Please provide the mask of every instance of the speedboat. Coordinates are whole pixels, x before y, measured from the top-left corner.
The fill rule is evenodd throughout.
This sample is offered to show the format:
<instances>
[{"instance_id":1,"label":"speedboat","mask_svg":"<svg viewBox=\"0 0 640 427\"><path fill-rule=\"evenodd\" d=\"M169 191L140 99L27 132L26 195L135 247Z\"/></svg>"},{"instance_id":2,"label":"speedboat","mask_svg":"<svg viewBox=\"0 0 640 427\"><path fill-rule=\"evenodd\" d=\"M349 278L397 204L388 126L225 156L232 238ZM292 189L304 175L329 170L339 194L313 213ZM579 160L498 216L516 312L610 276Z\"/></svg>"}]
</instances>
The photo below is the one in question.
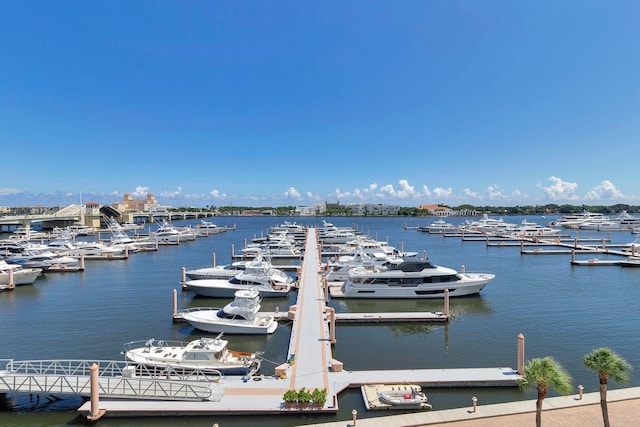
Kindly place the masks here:
<instances>
[{"instance_id":1,"label":"speedboat","mask_svg":"<svg viewBox=\"0 0 640 427\"><path fill-rule=\"evenodd\" d=\"M397 266L389 269L378 267L369 268L357 267L349 271L349 276L342 286L342 293L345 298L410 298L414 299L425 298L443 298L447 289L450 297L478 294L495 275L490 273L474 273L458 272L453 269L436 265L430 259L405 261Z\"/></svg>"},{"instance_id":2,"label":"speedboat","mask_svg":"<svg viewBox=\"0 0 640 427\"><path fill-rule=\"evenodd\" d=\"M10 275L14 286L21 285L33 284L37 277L42 273L42 269L38 268L25 268L18 264L11 264L0 258L0 289L10 284Z\"/></svg>"},{"instance_id":3,"label":"speedboat","mask_svg":"<svg viewBox=\"0 0 640 427\"><path fill-rule=\"evenodd\" d=\"M230 279L212 279L190 280L185 282L185 287L199 295L208 297L221 298L229 298L234 297L236 291L244 289L254 288L259 291L260 296L265 297L283 297L287 295L294 284L293 279L281 270L273 268L267 270L257 269L246 269L241 271L236 275Z\"/></svg>"},{"instance_id":4,"label":"speedboat","mask_svg":"<svg viewBox=\"0 0 640 427\"><path fill-rule=\"evenodd\" d=\"M210 308L202 307L186 309L182 313L182 318L188 322L194 327L200 330L213 333L238 334L268 334L272 333L276 330L278 323L273 316L259 313L260 307L260 301L259 292L254 288L236 291L234 300L222 308Z\"/></svg>"},{"instance_id":5,"label":"speedboat","mask_svg":"<svg viewBox=\"0 0 640 427\"><path fill-rule=\"evenodd\" d=\"M123 354L127 360L149 367L162 368L181 373L192 371L199 371L205 373L219 372L223 375L251 375L259 370L261 362L258 353L241 352L227 349L228 341L223 339L221 334L214 338L204 337L192 341L188 343L163 340L150 339L146 341L136 341L125 344Z\"/></svg>"}]
</instances>

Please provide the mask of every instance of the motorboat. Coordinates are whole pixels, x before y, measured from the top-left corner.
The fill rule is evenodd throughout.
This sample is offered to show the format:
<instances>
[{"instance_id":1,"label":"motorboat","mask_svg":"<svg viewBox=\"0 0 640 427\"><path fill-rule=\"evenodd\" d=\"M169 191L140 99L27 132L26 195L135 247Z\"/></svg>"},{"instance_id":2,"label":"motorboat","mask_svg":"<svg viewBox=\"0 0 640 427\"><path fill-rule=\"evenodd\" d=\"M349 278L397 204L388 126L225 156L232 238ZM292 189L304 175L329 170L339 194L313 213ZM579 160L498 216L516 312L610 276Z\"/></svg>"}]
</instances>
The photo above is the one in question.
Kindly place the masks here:
<instances>
[{"instance_id":1,"label":"motorboat","mask_svg":"<svg viewBox=\"0 0 640 427\"><path fill-rule=\"evenodd\" d=\"M143 230L144 228L144 224L140 224L128 222L125 222L118 225L125 231L134 231Z\"/></svg>"},{"instance_id":2,"label":"motorboat","mask_svg":"<svg viewBox=\"0 0 640 427\"><path fill-rule=\"evenodd\" d=\"M509 233L506 233L502 236L507 237L524 238L529 237L558 237L561 229L541 225L537 223L528 221L526 220L522 220L521 225L516 228Z\"/></svg>"},{"instance_id":3,"label":"motorboat","mask_svg":"<svg viewBox=\"0 0 640 427\"><path fill-rule=\"evenodd\" d=\"M581 223L577 227L581 230L585 230L608 231L622 231L623 228L619 221L615 220L607 219L602 218L602 219L594 221L592 220L587 220Z\"/></svg>"},{"instance_id":4,"label":"motorboat","mask_svg":"<svg viewBox=\"0 0 640 427\"><path fill-rule=\"evenodd\" d=\"M250 256L257 256L261 253L272 255L298 257L302 257L302 251L300 247L290 241L282 239L276 240L268 240L261 243L253 243L248 245L241 249L244 254Z\"/></svg>"},{"instance_id":5,"label":"motorboat","mask_svg":"<svg viewBox=\"0 0 640 427\"><path fill-rule=\"evenodd\" d=\"M348 277L348 272L355 267L371 267L378 266L390 268L403 262L405 259L398 257L390 257L384 254L368 254L361 248L357 248L353 255L346 255L340 256L336 261L327 261L327 271L324 277L330 282L340 282L345 281Z\"/></svg>"},{"instance_id":6,"label":"motorboat","mask_svg":"<svg viewBox=\"0 0 640 427\"><path fill-rule=\"evenodd\" d=\"M428 402L427 396L419 385L413 384L366 384L361 387L362 394L365 399L367 409L431 409L432 407Z\"/></svg>"},{"instance_id":7,"label":"motorboat","mask_svg":"<svg viewBox=\"0 0 640 427\"><path fill-rule=\"evenodd\" d=\"M636 256L629 256L623 260L618 263L620 266L625 267L640 267L640 257Z\"/></svg>"},{"instance_id":8,"label":"motorboat","mask_svg":"<svg viewBox=\"0 0 640 427\"><path fill-rule=\"evenodd\" d=\"M413 299L428 298L443 298L447 289L450 297L464 296L478 294L496 275L489 273L476 273L458 272L451 268L439 266L427 259L406 261L393 268L385 268L377 267L371 268L357 267L349 271L349 277L343 284L341 290L345 298L409 298Z\"/></svg>"},{"instance_id":9,"label":"motorboat","mask_svg":"<svg viewBox=\"0 0 640 427\"><path fill-rule=\"evenodd\" d=\"M273 268L273 265L261 256L259 256L251 260L243 261L237 261L230 264L185 270L186 277L190 280L217 279L229 280L247 268L268 271L268 269Z\"/></svg>"},{"instance_id":10,"label":"motorboat","mask_svg":"<svg viewBox=\"0 0 640 427\"><path fill-rule=\"evenodd\" d=\"M41 274L43 270L39 268L34 268L24 267L18 264L11 264L0 258L0 288L3 288L10 284L10 275L14 286L33 284L36 279Z\"/></svg>"},{"instance_id":11,"label":"motorboat","mask_svg":"<svg viewBox=\"0 0 640 427\"><path fill-rule=\"evenodd\" d=\"M200 307L185 309L181 314L183 319L199 330L213 333L238 334L271 334L276 330L278 323L273 316L260 313L260 298L258 290L251 288L236 291L234 300L221 308L212 308Z\"/></svg>"},{"instance_id":12,"label":"motorboat","mask_svg":"<svg viewBox=\"0 0 640 427\"><path fill-rule=\"evenodd\" d=\"M223 375L251 375L259 370L261 364L260 353L241 352L228 349L228 341L223 339L221 334L216 337L203 337L187 343L174 341L150 339L146 341L136 341L125 344L123 354L127 360L149 367L166 369L169 371L181 373L192 371L199 371L203 373L213 373L218 372Z\"/></svg>"},{"instance_id":13,"label":"motorboat","mask_svg":"<svg viewBox=\"0 0 640 427\"><path fill-rule=\"evenodd\" d=\"M49 238L48 234L44 232L26 228L19 225L13 233L10 238L21 240L36 240L47 239Z\"/></svg>"},{"instance_id":14,"label":"motorboat","mask_svg":"<svg viewBox=\"0 0 640 427\"><path fill-rule=\"evenodd\" d=\"M172 244L176 244L185 241L190 241L195 240L196 236L195 233L187 228L179 229L164 219L158 226L157 230L149 237L149 240L155 241L159 243Z\"/></svg>"},{"instance_id":15,"label":"motorboat","mask_svg":"<svg viewBox=\"0 0 640 427\"><path fill-rule=\"evenodd\" d=\"M608 219L604 214L591 212L584 210L580 213L570 214L564 215L556 220L549 223L549 226L554 227L558 226L563 228L578 229L580 228L580 225L588 221L592 223L602 221Z\"/></svg>"},{"instance_id":16,"label":"motorboat","mask_svg":"<svg viewBox=\"0 0 640 427\"><path fill-rule=\"evenodd\" d=\"M418 231L425 231L429 233L436 234L440 233L441 234L448 232L452 232L456 230L456 226L450 223L449 223L442 219L438 219L433 222L427 226L417 227Z\"/></svg>"},{"instance_id":17,"label":"motorboat","mask_svg":"<svg viewBox=\"0 0 640 427\"><path fill-rule=\"evenodd\" d=\"M505 222L502 218L492 218L485 214L484 214L481 219L475 220L468 220L463 224L458 227L460 231L484 234L489 235L499 236L515 232L518 228L518 224Z\"/></svg>"},{"instance_id":18,"label":"motorboat","mask_svg":"<svg viewBox=\"0 0 640 427\"><path fill-rule=\"evenodd\" d=\"M197 223L197 228L216 229L219 227L215 224L209 221L203 219L198 225Z\"/></svg>"},{"instance_id":19,"label":"motorboat","mask_svg":"<svg viewBox=\"0 0 640 427\"><path fill-rule=\"evenodd\" d=\"M124 247L111 247L99 242L81 241L72 241L71 239L61 237L47 244L49 249L61 255L64 255L72 257L106 257L120 255L124 253Z\"/></svg>"},{"instance_id":20,"label":"motorboat","mask_svg":"<svg viewBox=\"0 0 640 427\"><path fill-rule=\"evenodd\" d=\"M185 287L197 294L202 296L218 298L233 298L237 290L253 288L259 291L260 296L265 297L282 297L287 296L294 284L294 280L281 270L274 268L269 268L268 270L248 268L240 272L230 279L212 279L190 280L185 282Z\"/></svg>"},{"instance_id":21,"label":"motorboat","mask_svg":"<svg viewBox=\"0 0 640 427\"><path fill-rule=\"evenodd\" d=\"M25 268L38 268L47 271L53 269L62 271L66 270L70 271L79 268L81 263L81 259L55 253L51 251L39 251L37 252L27 251L21 254L17 254L6 258L7 261L21 265Z\"/></svg>"}]
</instances>

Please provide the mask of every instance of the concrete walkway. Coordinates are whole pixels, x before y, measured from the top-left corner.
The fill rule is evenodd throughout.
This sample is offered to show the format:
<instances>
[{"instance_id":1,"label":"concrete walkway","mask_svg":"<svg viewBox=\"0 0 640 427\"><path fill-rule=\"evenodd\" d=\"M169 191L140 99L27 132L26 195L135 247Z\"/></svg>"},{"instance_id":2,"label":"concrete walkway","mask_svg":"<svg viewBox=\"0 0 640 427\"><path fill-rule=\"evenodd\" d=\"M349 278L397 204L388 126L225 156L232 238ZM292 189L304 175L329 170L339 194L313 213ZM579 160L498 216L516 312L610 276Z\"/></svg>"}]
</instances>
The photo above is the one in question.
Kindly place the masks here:
<instances>
[{"instance_id":1,"label":"concrete walkway","mask_svg":"<svg viewBox=\"0 0 640 427\"><path fill-rule=\"evenodd\" d=\"M475 414L472 407L438 411L438 410L408 414L370 418L357 418L356 427L419 427L423 426L456 427L519 427L535 425L535 399L501 404L485 405L478 404ZM601 427L603 423L599 392L584 394L581 401L578 395L545 398L543 403L542 426L565 427ZM640 425L640 387L608 390L607 397L610 426L631 426ZM352 419L332 423L305 425L305 427L344 427L353 425Z\"/></svg>"}]
</instances>

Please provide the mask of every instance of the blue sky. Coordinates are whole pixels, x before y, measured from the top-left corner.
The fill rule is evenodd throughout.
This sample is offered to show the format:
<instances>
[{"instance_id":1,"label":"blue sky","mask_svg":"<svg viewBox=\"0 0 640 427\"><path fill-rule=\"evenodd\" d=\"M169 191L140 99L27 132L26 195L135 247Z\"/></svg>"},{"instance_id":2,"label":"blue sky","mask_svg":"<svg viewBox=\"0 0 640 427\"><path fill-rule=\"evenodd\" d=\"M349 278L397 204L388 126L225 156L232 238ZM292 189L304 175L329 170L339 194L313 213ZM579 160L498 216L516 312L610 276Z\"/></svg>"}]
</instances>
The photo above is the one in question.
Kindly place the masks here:
<instances>
[{"instance_id":1,"label":"blue sky","mask_svg":"<svg viewBox=\"0 0 640 427\"><path fill-rule=\"evenodd\" d=\"M0 207L27 204L54 205L93 200L106 204L121 200L123 193L154 193L161 204L176 206L267 205L308 205L324 201L383 203L413 206L431 203L489 205L640 203L638 164L640 157L640 1L623 1L357 1L15 1L4 0L0 17L0 143L3 161L0 170Z\"/></svg>"}]
</instances>

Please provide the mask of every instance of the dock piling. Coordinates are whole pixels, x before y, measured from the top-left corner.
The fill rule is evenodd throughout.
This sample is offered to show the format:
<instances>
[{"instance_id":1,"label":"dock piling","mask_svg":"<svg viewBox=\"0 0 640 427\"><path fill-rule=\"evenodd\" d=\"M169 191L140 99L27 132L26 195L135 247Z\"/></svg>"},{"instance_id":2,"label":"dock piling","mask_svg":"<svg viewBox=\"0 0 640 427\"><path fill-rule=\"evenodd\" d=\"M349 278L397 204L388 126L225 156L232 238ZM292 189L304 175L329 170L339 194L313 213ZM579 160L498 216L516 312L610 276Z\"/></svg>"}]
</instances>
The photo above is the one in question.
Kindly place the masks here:
<instances>
[{"instance_id":1,"label":"dock piling","mask_svg":"<svg viewBox=\"0 0 640 427\"><path fill-rule=\"evenodd\" d=\"M172 292L173 294L173 317L176 318L177 314L177 290L175 289L174 288Z\"/></svg>"},{"instance_id":2,"label":"dock piling","mask_svg":"<svg viewBox=\"0 0 640 427\"><path fill-rule=\"evenodd\" d=\"M472 397L473 413L476 413L477 409L477 404L478 398L475 396Z\"/></svg>"},{"instance_id":3,"label":"dock piling","mask_svg":"<svg viewBox=\"0 0 640 427\"><path fill-rule=\"evenodd\" d=\"M98 365L95 363L93 363L90 368L90 376L91 398L90 396L91 404L91 414L86 418L90 421L94 421L97 420L103 416L106 411L99 409L99 393L98 370Z\"/></svg>"},{"instance_id":4,"label":"dock piling","mask_svg":"<svg viewBox=\"0 0 640 427\"><path fill-rule=\"evenodd\" d=\"M517 348L518 355L517 370L518 374L523 375L524 373L525 358L524 353L524 336L521 332L518 336L518 350Z\"/></svg>"}]
</instances>

